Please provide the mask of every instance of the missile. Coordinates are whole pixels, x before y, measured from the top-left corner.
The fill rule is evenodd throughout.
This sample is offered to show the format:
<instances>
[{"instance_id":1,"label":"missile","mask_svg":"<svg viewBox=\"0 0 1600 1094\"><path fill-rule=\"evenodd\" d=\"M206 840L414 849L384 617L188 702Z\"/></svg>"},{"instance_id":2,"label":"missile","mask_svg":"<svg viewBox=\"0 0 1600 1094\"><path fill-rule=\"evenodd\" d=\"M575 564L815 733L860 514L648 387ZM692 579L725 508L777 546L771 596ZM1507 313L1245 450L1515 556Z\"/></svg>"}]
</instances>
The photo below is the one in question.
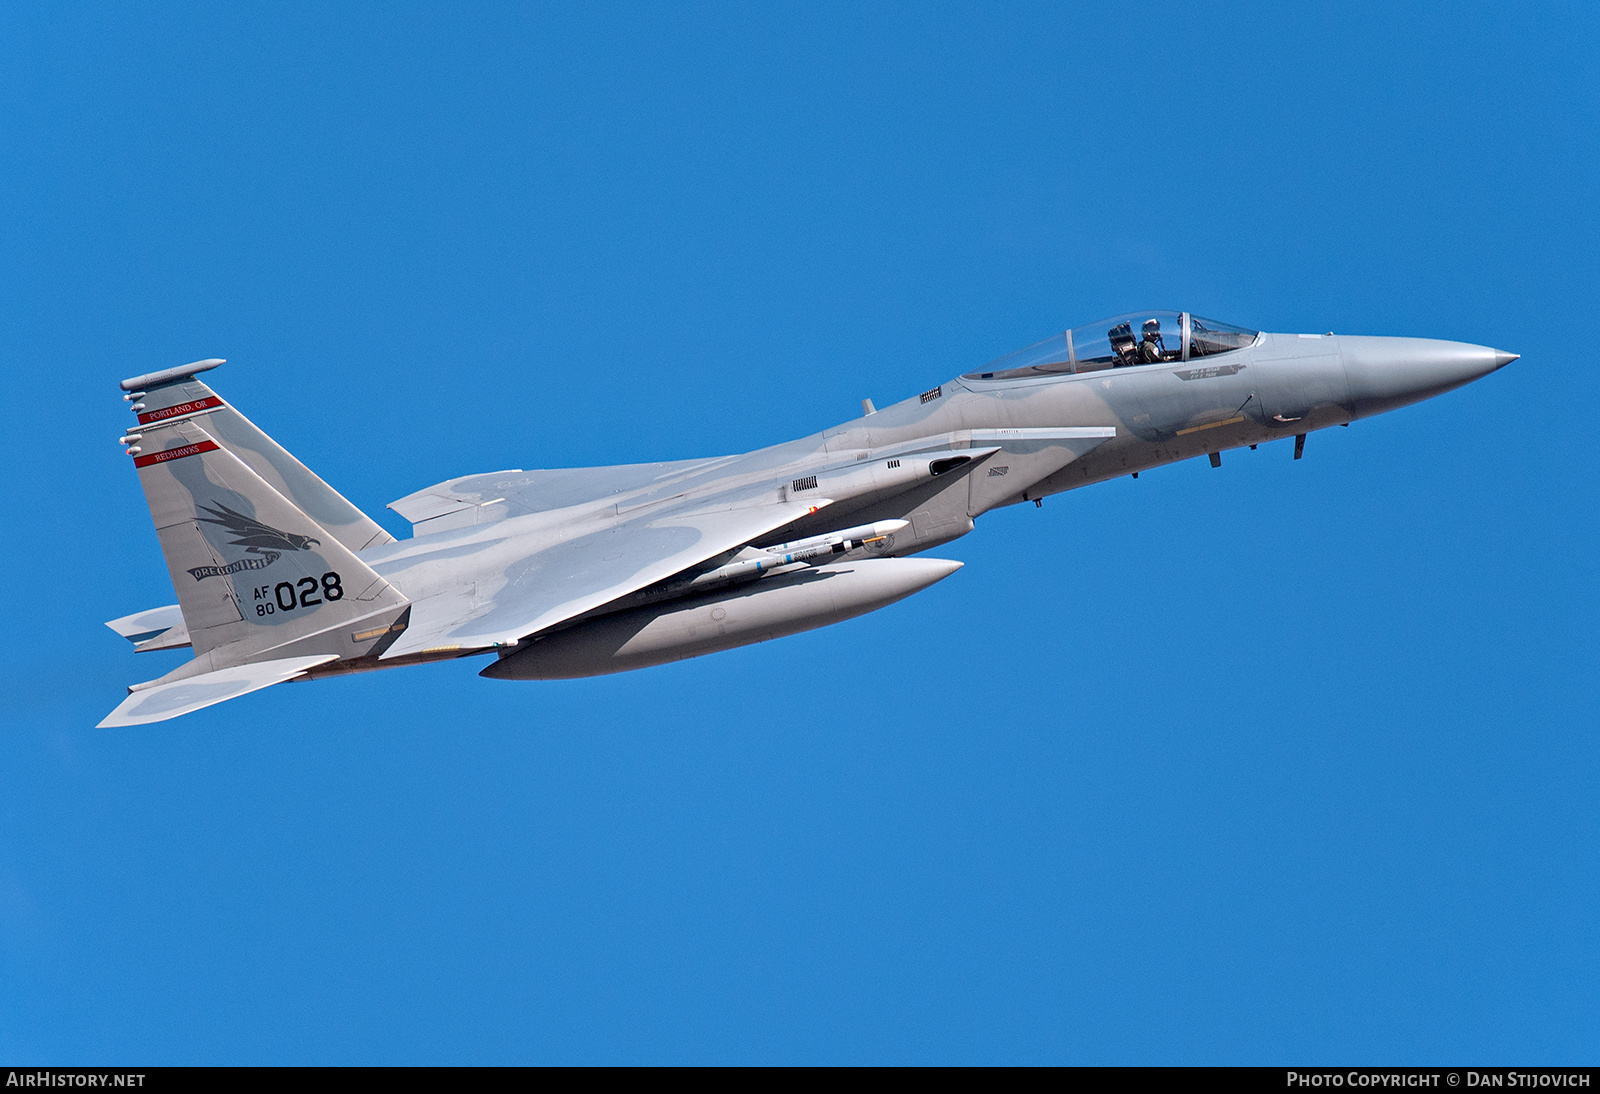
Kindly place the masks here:
<instances>
[{"instance_id":1,"label":"missile","mask_svg":"<svg viewBox=\"0 0 1600 1094\"><path fill-rule=\"evenodd\" d=\"M745 548L725 564L682 581L669 582L666 587L674 595L690 590L696 591L741 580L754 578L799 564L812 564L813 560L847 552L866 545L881 542L893 533L909 525L909 521L894 519L818 535L763 549Z\"/></svg>"},{"instance_id":2,"label":"missile","mask_svg":"<svg viewBox=\"0 0 1600 1094\"><path fill-rule=\"evenodd\" d=\"M902 519L892 519L819 535L764 549L767 554L781 556L785 562L807 561L828 554L840 554L861 546L880 542L895 532L908 526L910 522Z\"/></svg>"},{"instance_id":3,"label":"missile","mask_svg":"<svg viewBox=\"0 0 1600 1094\"><path fill-rule=\"evenodd\" d=\"M789 572L803 566L813 565L816 561L880 542L910 524L906 520L892 519L817 535L764 549L746 547L724 564L696 574L672 578L652 588L644 590L628 599L631 604L644 604L691 594L696 594L738 582L754 580L777 572Z\"/></svg>"}]
</instances>

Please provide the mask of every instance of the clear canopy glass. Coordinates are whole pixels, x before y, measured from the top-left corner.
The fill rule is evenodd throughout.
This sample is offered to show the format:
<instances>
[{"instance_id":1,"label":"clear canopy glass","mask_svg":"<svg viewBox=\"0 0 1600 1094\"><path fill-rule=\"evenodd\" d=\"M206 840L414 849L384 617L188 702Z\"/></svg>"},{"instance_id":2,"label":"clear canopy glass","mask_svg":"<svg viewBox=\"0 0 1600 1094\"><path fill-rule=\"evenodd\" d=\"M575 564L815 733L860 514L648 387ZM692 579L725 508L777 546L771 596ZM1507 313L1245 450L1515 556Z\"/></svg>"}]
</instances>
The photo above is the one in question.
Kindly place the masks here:
<instances>
[{"instance_id":1,"label":"clear canopy glass","mask_svg":"<svg viewBox=\"0 0 1600 1094\"><path fill-rule=\"evenodd\" d=\"M1190 319L1191 330L1188 357L1195 357L1216 355L1252 345L1260 332L1192 315Z\"/></svg>"},{"instance_id":2,"label":"clear canopy glass","mask_svg":"<svg viewBox=\"0 0 1600 1094\"><path fill-rule=\"evenodd\" d=\"M1179 312L1149 311L1127 314L1074 328L999 358L977 372L966 374L965 379L1010 379L1167 363L1229 352L1252 345L1258 336L1256 331Z\"/></svg>"}]
</instances>

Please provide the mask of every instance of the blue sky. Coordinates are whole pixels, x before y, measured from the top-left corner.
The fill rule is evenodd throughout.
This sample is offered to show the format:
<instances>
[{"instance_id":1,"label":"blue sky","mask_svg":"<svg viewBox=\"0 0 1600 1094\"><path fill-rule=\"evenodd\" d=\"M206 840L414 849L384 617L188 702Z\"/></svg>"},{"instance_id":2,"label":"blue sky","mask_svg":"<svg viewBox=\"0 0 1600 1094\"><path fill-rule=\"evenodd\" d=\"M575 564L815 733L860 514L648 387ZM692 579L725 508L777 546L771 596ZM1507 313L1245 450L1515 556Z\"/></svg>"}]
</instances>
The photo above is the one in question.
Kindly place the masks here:
<instances>
[{"instance_id":1,"label":"blue sky","mask_svg":"<svg viewBox=\"0 0 1600 1094\"><path fill-rule=\"evenodd\" d=\"M7 1062L1593 1062L1600 1021L1594 446L1600 20L1590 5L1102 5L181 6L17 4L0 9L0 336L11 399L0 743L0 1058ZM482 681L475 661L282 688L137 731L92 729L131 683L165 673L182 655L135 655L101 621L173 599L140 491L121 448L120 377L218 355L221 393L372 515L402 532L386 501L465 472L713 456L809 434L1068 326L1139 307L1180 308L1267 330L1435 336L1510 348L1524 359L1474 386L1402 412L1312 436L1298 464L1285 443L1184 464L994 513L940 555L968 563L954 578L885 611L807 635L630 675L556 684Z\"/></svg>"}]
</instances>

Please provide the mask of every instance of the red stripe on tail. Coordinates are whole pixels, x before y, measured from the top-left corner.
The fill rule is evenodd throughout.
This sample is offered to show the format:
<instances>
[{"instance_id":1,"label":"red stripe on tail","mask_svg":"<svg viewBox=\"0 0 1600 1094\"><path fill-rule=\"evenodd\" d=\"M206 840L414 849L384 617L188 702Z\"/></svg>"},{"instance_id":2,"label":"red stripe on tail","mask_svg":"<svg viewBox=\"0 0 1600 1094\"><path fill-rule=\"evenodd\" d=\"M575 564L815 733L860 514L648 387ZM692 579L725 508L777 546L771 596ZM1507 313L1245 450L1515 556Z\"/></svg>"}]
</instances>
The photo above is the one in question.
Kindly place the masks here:
<instances>
[{"instance_id":1,"label":"red stripe on tail","mask_svg":"<svg viewBox=\"0 0 1600 1094\"><path fill-rule=\"evenodd\" d=\"M219 445L215 441L208 440L201 442L182 446L157 453L136 456L134 461L137 468L144 467L219 449Z\"/></svg>"},{"instance_id":2,"label":"red stripe on tail","mask_svg":"<svg viewBox=\"0 0 1600 1094\"><path fill-rule=\"evenodd\" d=\"M203 398L140 414L138 420L141 425L154 424L168 419L201 411L215 409L225 405L221 399L215 396Z\"/></svg>"}]
</instances>

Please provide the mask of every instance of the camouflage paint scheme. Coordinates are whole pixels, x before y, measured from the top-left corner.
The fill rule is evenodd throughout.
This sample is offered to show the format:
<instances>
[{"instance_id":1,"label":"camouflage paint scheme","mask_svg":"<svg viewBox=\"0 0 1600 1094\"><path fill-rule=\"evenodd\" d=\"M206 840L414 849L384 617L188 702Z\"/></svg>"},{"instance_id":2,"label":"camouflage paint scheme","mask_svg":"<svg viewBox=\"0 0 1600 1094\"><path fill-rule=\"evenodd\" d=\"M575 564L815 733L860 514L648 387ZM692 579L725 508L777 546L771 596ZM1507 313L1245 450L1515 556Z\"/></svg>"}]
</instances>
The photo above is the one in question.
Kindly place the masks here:
<instances>
[{"instance_id":1,"label":"camouflage paint scheme","mask_svg":"<svg viewBox=\"0 0 1600 1094\"><path fill-rule=\"evenodd\" d=\"M1268 334L1211 324L1234 334L1202 350L1203 321L1183 313L1136 313L1164 317L1173 342L1141 362L1125 321L1117 355L1088 358L1087 337L1107 328L1117 349L1117 320L1085 326L900 402L817 434L742 455L641 465L490 473L449 480L390 503L413 524L413 538L395 540L195 377L223 362L207 361L123 381L140 422L124 440L135 460L180 603L108 623L143 650L193 646L196 658L158 680L138 685L102 726L164 720L281 681L495 652L485 676L519 679L559 678L622 671L791 634L874 610L943 579L960 563L908 557L961 537L984 512L1172 462L1293 436L1297 459L1306 434L1407 405L1468 383L1514 360L1515 355L1475 345L1421 339Z\"/></svg>"}]
</instances>

